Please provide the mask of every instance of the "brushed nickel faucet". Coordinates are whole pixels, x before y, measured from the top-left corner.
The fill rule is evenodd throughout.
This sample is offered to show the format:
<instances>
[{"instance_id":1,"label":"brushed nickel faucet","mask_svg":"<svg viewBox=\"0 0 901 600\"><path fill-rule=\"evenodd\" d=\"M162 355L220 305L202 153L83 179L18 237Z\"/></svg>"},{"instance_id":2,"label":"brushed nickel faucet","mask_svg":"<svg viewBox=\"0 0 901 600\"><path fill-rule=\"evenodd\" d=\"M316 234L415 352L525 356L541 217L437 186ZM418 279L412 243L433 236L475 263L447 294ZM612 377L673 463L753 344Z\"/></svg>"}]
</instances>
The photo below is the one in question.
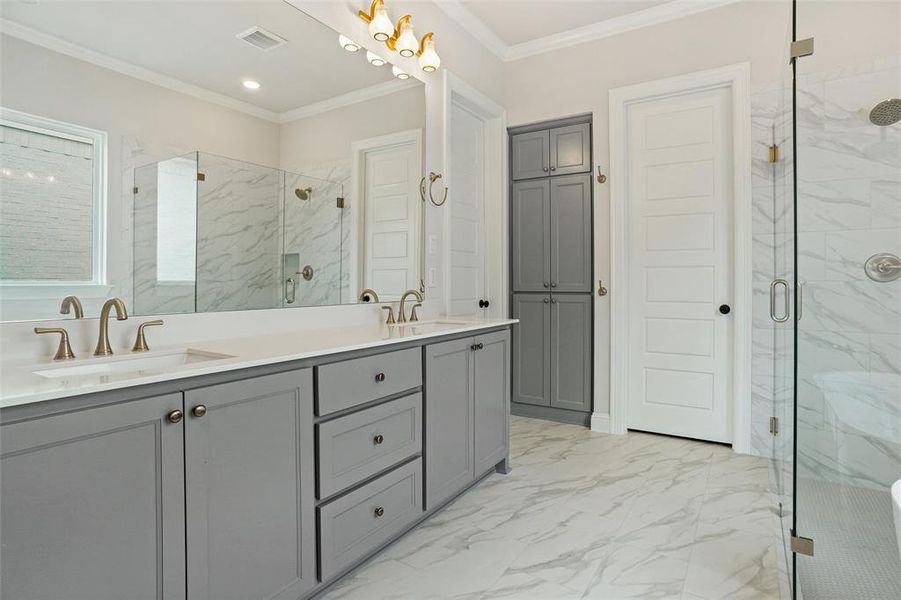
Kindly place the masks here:
<instances>
[{"instance_id":1,"label":"brushed nickel faucet","mask_svg":"<svg viewBox=\"0 0 901 600\"><path fill-rule=\"evenodd\" d=\"M108 323L111 309L115 308L116 312L116 319L121 321L126 320L128 316L124 302L118 298L110 298L103 304L100 315L99 338L94 352L94 356L108 356L113 354L108 337Z\"/></svg>"},{"instance_id":2,"label":"brushed nickel faucet","mask_svg":"<svg viewBox=\"0 0 901 600\"><path fill-rule=\"evenodd\" d=\"M74 359L75 357L70 345L67 331L63 328L47 328L35 327L34 330L35 334L60 334L60 341L55 355L53 358L54 361L67 360Z\"/></svg>"},{"instance_id":3,"label":"brushed nickel faucet","mask_svg":"<svg viewBox=\"0 0 901 600\"><path fill-rule=\"evenodd\" d=\"M149 326L162 326L165 321L158 319L141 323L138 328L135 342L132 349L132 352L141 352L148 351L149 347L147 344L144 329Z\"/></svg>"},{"instance_id":4,"label":"brushed nickel faucet","mask_svg":"<svg viewBox=\"0 0 901 600\"><path fill-rule=\"evenodd\" d=\"M414 296L417 302L419 303L423 302L423 296L417 289L407 289L401 297L399 308L399 314L397 320L398 323L406 323L407 321L405 310L405 303L408 296ZM413 322L418 321L418 317L413 309L410 321Z\"/></svg>"},{"instance_id":5,"label":"brushed nickel faucet","mask_svg":"<svg viewBox=\"0 0 901 600\"><path fill-rule=\"evenodd\" d=\"M65 297L62 301L60 309L60 314L66 315L70 314L70 310L74 308L74 319L82 319L84 315L82 303L77 296L70 295Z\"/></svg>"}]
</instances>

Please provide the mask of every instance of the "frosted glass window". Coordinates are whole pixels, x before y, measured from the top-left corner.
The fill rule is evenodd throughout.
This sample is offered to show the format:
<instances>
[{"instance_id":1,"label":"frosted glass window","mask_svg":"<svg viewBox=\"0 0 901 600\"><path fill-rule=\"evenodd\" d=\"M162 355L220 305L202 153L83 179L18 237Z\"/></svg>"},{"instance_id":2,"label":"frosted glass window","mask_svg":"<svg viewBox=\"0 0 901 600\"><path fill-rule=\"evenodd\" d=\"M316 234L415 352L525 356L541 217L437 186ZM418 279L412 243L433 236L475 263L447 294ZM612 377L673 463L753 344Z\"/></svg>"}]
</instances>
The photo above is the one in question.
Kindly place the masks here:
<instances>
[{"instance_id":1,"label":"frosted glass window","mask_svg":"<svg viewBox=\"0 0 901 600\"><path fill-rule=\"evenodd\" d=\"M194 281L196 270L195 259L196 221L196 178L197 169L195 160L179 157L159 163L158 171L157 224L157 280L161 282L181 283Z\"/></svg>"},{"instance_id":2,"label":"frosted glass window","mask_svg":"<svg viewBox=\"0 0 901 600\"><path fill-rule=\"evenodd\" d=\"M98 222L100 218L95 190L98 185L94 141L44 127L34 128L5 121L0 126L0 280L7 282L93 282L99 280Z\"/></svg>"}]
</instances>

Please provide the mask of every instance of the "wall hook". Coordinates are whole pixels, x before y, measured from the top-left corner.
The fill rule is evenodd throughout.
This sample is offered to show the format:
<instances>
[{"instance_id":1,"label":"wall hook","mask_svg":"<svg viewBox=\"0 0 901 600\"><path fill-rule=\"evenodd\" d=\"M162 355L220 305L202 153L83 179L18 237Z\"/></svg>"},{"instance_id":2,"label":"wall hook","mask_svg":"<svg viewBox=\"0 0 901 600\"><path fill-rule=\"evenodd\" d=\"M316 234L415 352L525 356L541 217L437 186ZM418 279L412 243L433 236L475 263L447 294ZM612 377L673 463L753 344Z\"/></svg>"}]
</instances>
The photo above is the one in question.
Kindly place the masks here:
<instances>
[{"instance_id":1,"label":"wall hook","mask_svg":"<svg viewBox=\"0 0 901 600\"><path fill-rule=\"evenodd\" d=\"M597 182L600 184L604 184L607 180L607 176L601 172L601 167L597 165Z\"/></svg>"},{"instance_id":2,"label":"wall hook","mask_svg":"<svg viewBox=\"0 0 901 600\"><path fill-rule=\"evenodd\" d=\"M433 195L432 188L435 182L443 177L440 173L430 172L428 176L429 181L428 190L428 197L432 204L441 207L447 200L448 189L446 186L441 202L436 202ZM426 190L425 183L426 177L422 177L420 184L420 195L423 202L426 202Z\"/></svg>"}]
</instances>

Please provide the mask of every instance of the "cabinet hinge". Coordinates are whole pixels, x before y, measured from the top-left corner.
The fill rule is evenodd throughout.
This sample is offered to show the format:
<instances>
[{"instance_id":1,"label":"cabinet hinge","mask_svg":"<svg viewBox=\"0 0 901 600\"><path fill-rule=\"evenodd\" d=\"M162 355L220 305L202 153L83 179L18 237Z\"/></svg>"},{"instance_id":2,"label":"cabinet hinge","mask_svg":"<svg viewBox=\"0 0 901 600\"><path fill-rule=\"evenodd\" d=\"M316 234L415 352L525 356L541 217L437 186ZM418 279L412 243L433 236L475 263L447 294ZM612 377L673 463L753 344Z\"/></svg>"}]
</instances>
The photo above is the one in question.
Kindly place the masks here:
<instances>
[{"instance_id":1,"label":"cabinet hinge","mask_svg":"<svg viewBox=\"0 0 901 600\"><path fill-rule=\"evenodd\" d=\"M198 172L197 175L197 181L205 181L205 174L201 172Z\"/></svg>"},{"instance_id":2,"label":"cabinet hinge","mask_svg":"<svg viewBox=\"0 0 901 600\"><path fill-rule=\"evenodd\" d=\"M773 416L769 418L769 433L774 436L779 434L779 422L778 418Z\"/></svg>"},{"instance_id":3,"label":"cabinet hinge","mask_svg":"<svg viewBox=\"0 0 901 600\"><path fill-rule=\"evenodd\" d=\"M791 551L795 553L810 556L814 556L814 539L792 535L791 540Z\"/></svg>"},{"instance_id":4,"label":"cabinet hinge","mask_svg":"<svg viewBox=\"0 0 901 600\"><path fill-rule=\"evenodd\" d=\"M139 188L137 187L133 187L133 195L137 195L139 192Z\"/></svg>"},{"instance_id":5,"label":"cabinet hinge","mask_svg":"<svg viewBox=\"0 0 901 600\"><path fill-rule=\"evenodd\" d=\"M778 145L774 144L769 147L769 151L768 158L770 163L776 163L779 159L779 150Z\"/></svg>"},{"instance_id":6,"label":"cabinet hinge","mask_svg":"<svg viewBox=\"0 0 901 600\"><path fill-rule=\"evenodd\" d=\"M792 42L790 46L790 56L791 60L812 55L814 54L814 37L803 39Z\"/></svg>"},{"instance_id":7,"label":"cabinet hinge","mask_svg":"<svg viewBox=\"0 0 901 600\"><path fill-rule=\"evenodd\" d=\"M337 197L336 200L336 205L338 209L342 209L345 208L345 198L343 197Z\"/></svg>"}]
</instances>

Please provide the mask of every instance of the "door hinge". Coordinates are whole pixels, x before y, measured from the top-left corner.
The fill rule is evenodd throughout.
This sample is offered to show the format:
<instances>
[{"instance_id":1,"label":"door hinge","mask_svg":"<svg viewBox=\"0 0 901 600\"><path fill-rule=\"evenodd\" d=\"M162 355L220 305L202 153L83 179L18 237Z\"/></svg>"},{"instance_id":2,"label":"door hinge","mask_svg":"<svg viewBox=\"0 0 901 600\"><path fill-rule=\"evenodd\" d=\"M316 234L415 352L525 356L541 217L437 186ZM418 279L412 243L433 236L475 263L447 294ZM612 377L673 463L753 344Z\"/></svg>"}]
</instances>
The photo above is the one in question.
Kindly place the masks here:
<instances>
[{"instance_id":1,"label":"door hinge","mask_svg":"<svg viewBox=\"0 0 901 600\"><path fill-rule=\"evenodd\" d=\"M790 56L791 60L812 55L814 54L814 37L803 39L792 42L790 46Z\"/></svg>"},{"instance_id":2,"label":"door hinge","mask_svg":"<svg viewBox=\"0 0 901 600\"><path fill-rule=\"evenodd\" d=\"M769 433L774 436L779 434L779 421L777 417L773 416L769 418Z\"/></svg>"},{"instance_id":3,"label":"door hinge","mask_svg":"<svg viewBox=\"0 0 901 600\"><path fill-rule=\"evenodd\" d=\"M197 175L197 181L205 181L205 174L201 172L198 172Z\"/></svg>"},{"instance_id":4,"label":"door hinge","mask_svg":"<svg viewBox=\"0 0 901 600\"><path fill-rule=\"evenodd\" d=\"M137 187L133 187L133 195L137 195L139 192L139 188Z\"/></svg>"},{"instance_id":5,"label":"door hinge","mask_svg":"<svg viewBox=\"0 0 901 600\"><path fill-rule=\"evenodd\" d=\"M794 553L810 556L814 556L814 539L792 535L791 540L791 551Z\"/></svg>"},{"instance_id":6,"label":"door hinge","mask_svg":"<svg viewBox=\"0 0 901 600\"><path fill-rule=\"evenodd\" d=\"M770 163L776 163L779 159L779 150L778 145L774 144L769 147L769 151L768 158Z\"/></svg>"},{"instance_id":7,"label":"door hinge","mask_svg":"<svg viewBox=\"0 0 901 600\"><path fill-rule=\"evenodd\" d=\"M343 197L337 197L336 200L336 205L338 209L342 209L345 208L345 198Z\"/></svg>"}]
</instances>

